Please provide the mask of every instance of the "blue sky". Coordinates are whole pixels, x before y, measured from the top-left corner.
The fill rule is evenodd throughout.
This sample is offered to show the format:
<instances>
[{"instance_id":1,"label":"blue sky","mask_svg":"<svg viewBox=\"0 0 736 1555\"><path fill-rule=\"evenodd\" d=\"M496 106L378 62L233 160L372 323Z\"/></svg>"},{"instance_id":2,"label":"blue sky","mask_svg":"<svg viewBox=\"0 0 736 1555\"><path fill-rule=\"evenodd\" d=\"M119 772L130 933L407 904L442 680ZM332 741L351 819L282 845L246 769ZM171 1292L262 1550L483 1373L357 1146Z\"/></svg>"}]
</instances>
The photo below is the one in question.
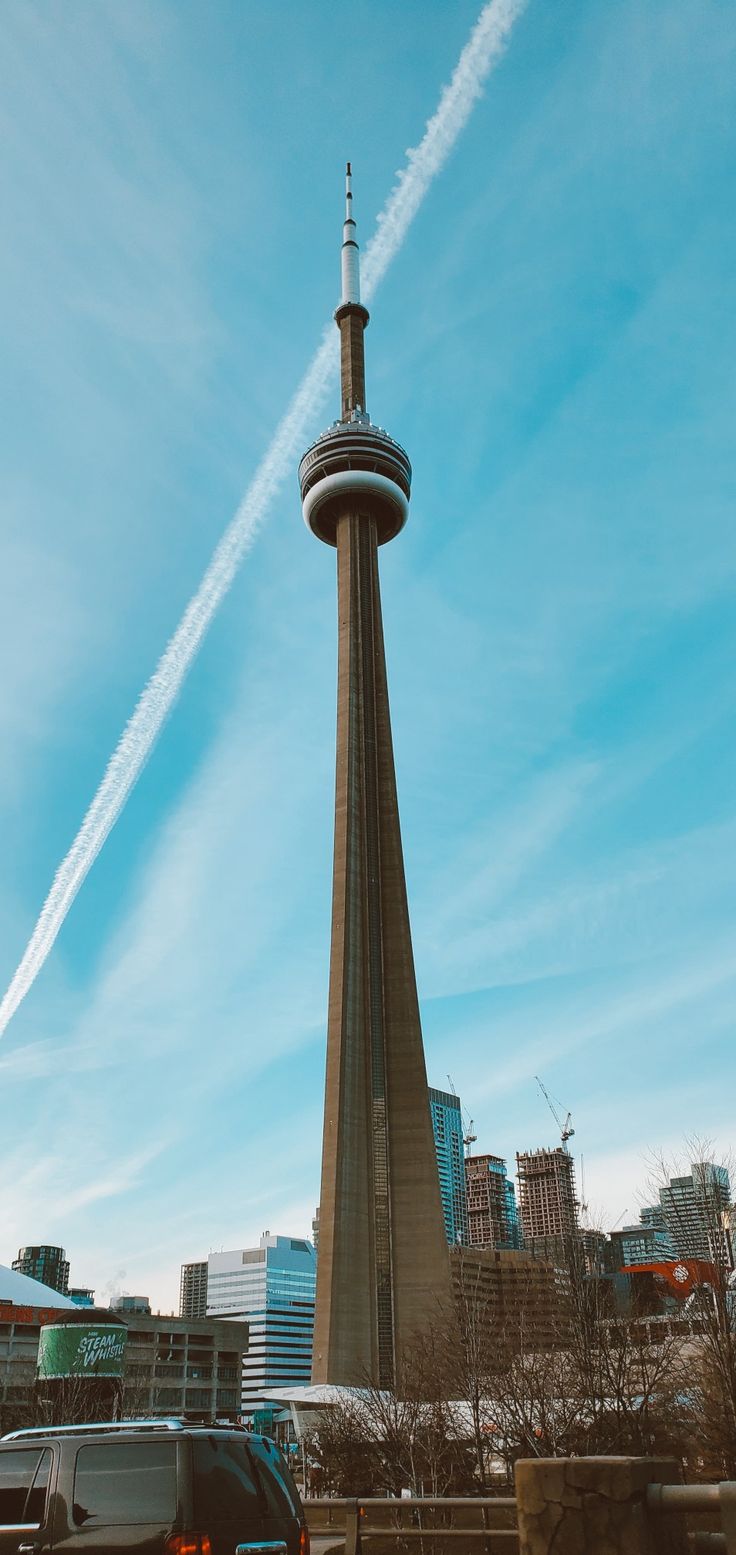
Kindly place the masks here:
<instances>
[{"instance_id":1,"label":"blue sky","mask_svg":"<svg viewBox=\"0 0 736 1555\"><path fill-rule=\"evenodd\" d=\"M367 339L370 410L408 448L415 471L410 524L380 558L400 799L430 1081L454 1080L484 1148L506 1155L556 1138L533 1074L572 1110L589 1200L605 1224L637 1215L652 1149L676 1152L688 1133L735 1145L734 648L734 145L736 17L728 0L530 0L505 56L375 300ZM342 162L352 156L360 232L365 241L409 145L416 145L478 12L476 3L374 3L355 27L336 3L67 0L62 8L18 0L6 9L3 47L0 294L6 397L0 432L0 740L0 981L7 983L120 732L315 347L338 293ZM294 476L244 565L127 808L74 905L50 959L0 1045L3 1178L0 1262L36 1239L63 1242L77 1283L147 1293L164 1308L176 1303L179 1262L274 1231L307 1232L318 1193L331 872L336 646L334 556L303 528Z\"/></svg>"}]
</instances>

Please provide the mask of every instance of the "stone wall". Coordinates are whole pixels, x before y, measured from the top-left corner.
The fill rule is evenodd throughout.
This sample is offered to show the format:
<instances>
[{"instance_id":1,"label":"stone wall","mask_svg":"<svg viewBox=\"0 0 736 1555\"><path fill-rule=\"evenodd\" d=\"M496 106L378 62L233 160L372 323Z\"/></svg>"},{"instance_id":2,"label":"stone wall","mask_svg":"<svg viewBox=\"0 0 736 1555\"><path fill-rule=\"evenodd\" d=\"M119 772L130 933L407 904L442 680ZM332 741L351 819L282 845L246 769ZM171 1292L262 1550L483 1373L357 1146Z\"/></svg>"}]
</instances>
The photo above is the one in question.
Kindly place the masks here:
<instances>
[{"instance_id":1,"label":"stone wall","mask_svg":"<svg viewBox=\"0 0 736 1555\"><path fill-rule=\"evenodd\" d=\"M618 1457L598 1458L521 1460L515 1465L520 1555L684 1555L687 1548L683 1524L666 1519L655 1521L647 1515L646 1488L649 1483L678 1483L681 1475L674 1460Z\"/></svg>"}]
</instances>

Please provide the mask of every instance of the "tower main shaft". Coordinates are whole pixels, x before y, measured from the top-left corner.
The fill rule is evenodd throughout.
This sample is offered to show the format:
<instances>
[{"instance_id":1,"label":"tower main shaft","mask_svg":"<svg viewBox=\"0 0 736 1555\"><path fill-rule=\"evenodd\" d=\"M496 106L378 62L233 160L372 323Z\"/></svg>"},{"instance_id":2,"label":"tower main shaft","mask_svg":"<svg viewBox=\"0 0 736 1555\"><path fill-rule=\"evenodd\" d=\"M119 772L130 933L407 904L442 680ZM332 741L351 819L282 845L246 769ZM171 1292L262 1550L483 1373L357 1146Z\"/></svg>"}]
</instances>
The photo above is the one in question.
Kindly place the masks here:
<instances>
[{"instance_id":1,"label":"tower main shaft","mask_svg":"<svg viewBox=\"0 0 736 1555\"><path fill-rule=\"evenodd\" d=\"M338 695L335 839L327 1058L313 1380L357 1386L369 1376L385 1388L398 1378L404 1351L449 1301L449 1266L429 1105L404 872L391 732L378 573L378 546L398 532L407 516L411 471L405 452L366 415L363 332L369 316L361 303L349 180L343 255L343 299L335 314L341 333L342 418L303 457L300 472L305 518L315 534L336 547L338 582Z\"/></svg>"}]
</instances>

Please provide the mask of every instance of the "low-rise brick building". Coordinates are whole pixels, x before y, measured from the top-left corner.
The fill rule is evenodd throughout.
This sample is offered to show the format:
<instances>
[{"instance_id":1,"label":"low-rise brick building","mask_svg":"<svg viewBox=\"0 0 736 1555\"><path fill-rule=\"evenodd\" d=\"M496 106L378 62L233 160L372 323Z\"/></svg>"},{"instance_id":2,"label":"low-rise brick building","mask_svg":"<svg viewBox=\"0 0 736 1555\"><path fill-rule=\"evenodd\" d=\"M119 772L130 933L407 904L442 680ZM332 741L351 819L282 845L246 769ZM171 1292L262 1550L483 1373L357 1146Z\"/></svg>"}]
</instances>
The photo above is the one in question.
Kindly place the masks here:
<instances>
[{"instance_id":1,"label":"low-rise brick building","mask_svg":"<svg viewBox=\"0 0 736 1555\"><path fill-rule=\"evenodd\" d=\"M125 1313L123 1319L128 1329L123 1401L124 1413L143 1416L186 1415L201 1420L236 1419L240 1412L240 1383L243 1356L248 1350L248 1323L210 1318L197 1319Z\"/></svg>"},{"instance_id":2,"label":"low-rise brick building","mask_svg":"<svg viewBox=\"0 0 736 1555\"><path fill-rule=\"evenodd\" d=\"M127 1416L188 1416L198 1420L237 1419L240 1412L240 1381L243 1357L248 1347L248 1323L210 1319L194 1320L164 1315L126 1314L123 1320L127 1330L122 1409ZM36 1397L36 1367L41 1326L61 1319L59 1308L26 1306L0 1301L0 1433L35 1423Z\"/></svg>"}]
</instances>

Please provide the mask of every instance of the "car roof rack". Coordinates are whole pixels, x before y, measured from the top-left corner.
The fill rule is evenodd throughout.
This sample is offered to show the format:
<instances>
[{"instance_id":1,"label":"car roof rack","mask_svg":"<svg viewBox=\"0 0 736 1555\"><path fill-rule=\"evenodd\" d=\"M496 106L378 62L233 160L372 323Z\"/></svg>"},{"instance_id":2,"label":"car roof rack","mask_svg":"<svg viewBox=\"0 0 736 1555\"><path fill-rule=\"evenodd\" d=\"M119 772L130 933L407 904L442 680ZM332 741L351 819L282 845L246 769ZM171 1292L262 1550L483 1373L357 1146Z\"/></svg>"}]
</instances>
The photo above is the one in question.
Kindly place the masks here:
<instances>
[{"instance_id":1,"label":"car roof rack","mask_svg":"<svg viewBox=\"0 0 736 1555\"><path fill-rule=\"evenodd\" d=\"M68 1434L119 1432L134 1430L165 1430L174 1432L189 1429L195 1423L174 1417L162 1417L130 1420L97 1422L73 1425L49 1426L19 1429L6 1434L0 1440L7 1441L22 1438L44 1437Z\"/></svg>"}]
</instances>

